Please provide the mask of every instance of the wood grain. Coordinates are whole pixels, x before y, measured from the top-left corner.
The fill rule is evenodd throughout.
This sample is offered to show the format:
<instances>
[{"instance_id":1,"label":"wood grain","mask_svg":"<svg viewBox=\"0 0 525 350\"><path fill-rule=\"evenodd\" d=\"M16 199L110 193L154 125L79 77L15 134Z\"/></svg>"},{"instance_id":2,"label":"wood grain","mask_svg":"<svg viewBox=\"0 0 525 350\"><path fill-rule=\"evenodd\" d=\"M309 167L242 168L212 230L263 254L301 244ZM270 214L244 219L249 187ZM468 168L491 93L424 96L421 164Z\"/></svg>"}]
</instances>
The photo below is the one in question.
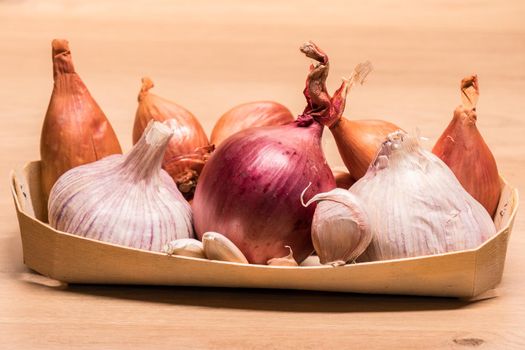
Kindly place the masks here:
<instances>
[{"instance_id":1,"label":"wood grain","mask_svg":"<svg viewBox=\"0 0 525 350\"><path fill-rule=\"evenodd\" d=\"M141 75L150 75L156 82L155 92L179 102L199 117L208 133L219 116L234 104L259 99L276 99L298 114L305 104L301 93L308 61L298 51L299 44L312 38L329 54L332 62L329 89L335 88L341 76L347 76L356 63L370 58L376 68L364 86L351 91L346 114L348 118L382 117L429 137L429 148L451 118L454 107L461 102L457 87L462 76L476 72L480 78L481 95L478 107L478 124L508 181L522 191L525 184L524 120L521 109L525 82L525 3L518 1L413 1L395 2L374 0L365 2L257 1L247 3L235 0L218 3L210 1L135 1L124 4L114 1L50 1L28 2L12 0L0 2L0 136L2 143L0 166L5 182L0 188L0 341L2 349L41 348L227 348L250 349L295 348L442 348L516 349L525 347L525 293L524 218L518 213L510 243L503 280L495 298L469 303L453 299L375 296L278 291L187 288L73 286L66 289L46 287L31 279L22 262L20 239L7 179L10 170L38 157L39 134L52 87L50 42L53 37L69 38L77 70L113 124L124 148L128 150ZM342 165L330 134L325 132L324 149L331 165Z\"/></svg>"}]
</instances>

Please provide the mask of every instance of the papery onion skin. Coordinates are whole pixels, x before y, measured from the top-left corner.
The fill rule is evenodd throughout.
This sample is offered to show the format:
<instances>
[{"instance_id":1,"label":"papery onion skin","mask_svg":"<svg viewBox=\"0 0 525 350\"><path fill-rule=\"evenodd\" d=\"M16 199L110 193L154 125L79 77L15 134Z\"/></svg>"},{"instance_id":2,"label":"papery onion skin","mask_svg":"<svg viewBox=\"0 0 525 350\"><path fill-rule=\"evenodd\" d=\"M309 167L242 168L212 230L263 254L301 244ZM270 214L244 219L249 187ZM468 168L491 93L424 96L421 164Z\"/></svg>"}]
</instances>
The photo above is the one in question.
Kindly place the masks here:
<instances>
[{"instance_id":1,"label":"papery onion skin","mask_svg":"<svg viewBox=\"0 0 525 350\"><path fill-rule=\"evenodd\" d=\"M120 154L122 151L115 132L101 109L91 95L81 79L75 71L70 52L68 41L63 39L55 39L52 43L52 50L54 85L53 90L42 128L40 147L41 161L41 176L42 192L46 204L52 187L60 176L69 170L80 165L90 163L112 154Z\"/></svg>"},{"instance_id":2,"label":"papery onion skin","mask_svg":"<svg viewBox=\"0 0 525 350\"><path fill-rule=\"evenodd\" d=\"M160 251L168 243L177 239L193 237L191 208L178 190L172 179L161 167L163 155L172 133L168 127L156 122L152 122L136 145L126 155L113 155L89 164L83 165L70 170L60 177L51 191L48 208L50 227L84 237L145 250Z\"/></svg>"},{"instance_id":3,"label":"papery onion skin","mask_svg":"<svg viewBox=\"0 0 525 350\"><path fill-rule=\"evenodd\" d=\"M498 169L494 156L485 142L476 125L477 118L476 107L460 105L455 110L452 120L437 141L432 151L436 155L448 165L463 186L477 201L481 203L493 218L496 211L501 193L501 187ZM478 85L476 75L463 79L475 82L476 90Z\"/></svg>"},{"instance_id":4,"label":"papery onion skin","mask_svg":"<svg viewBox=\"0 0 525 350\"><path fill-rule=\"evenodd\" d=\"M306 193L307 199L320 192L325 192L335 188L335 180L322 151L320 144L323 128L315 119L332 112L331 102L326 90L325 81L328 73L327 58L319 57L318 50L312 43L306 43L301 49L306 55L319 61L318 65L311 67L304 93L308 103L302 115L292 124L247 129L233 135L221 144L209 160L200 177L193 203L195 231L200 238L205 231L217 231L223 233L243 252L250 263L265 264L271 259L287 255L288 251L284 246L290 246L298 263L302 261L313 252L311 237L311 225L315 206L304 208L300 202L301 194L311 181L311 187Z\"/></svg>"},{"instance_id":5,"label":"papery onion skin","mask_svg":"<svg viewBox=\"0 0 525 350\"><path fill-rule=\"evenodd\" d=\"M253 127L283 125L293 122L294 118L291 112L283 105L279 103L271 101L256 101L238 105L230 109L219 118L214 127L210 138L211 142L216 147L230 136L242 130Z\"/></svg>"},{"instance_id":6,"label":"papery onion skin","mask_svg":"<svg viewBox=\"0 0 525 350\"><path fill-rule=\"evenodd\" d=\"M167 171L177 184L180 190L187 199L192 198L198 177L213 148L209 143L206 135L200 123L192 113L180 105L149 92L154 85L150 78L144 77L142 81L142 86L138 98L139 103L136 113L133 130L133 145L138 141L150 120L162 122L166 121L175 134L170 141L163 160L163 168Z\"/></svg>"}]
</instances>

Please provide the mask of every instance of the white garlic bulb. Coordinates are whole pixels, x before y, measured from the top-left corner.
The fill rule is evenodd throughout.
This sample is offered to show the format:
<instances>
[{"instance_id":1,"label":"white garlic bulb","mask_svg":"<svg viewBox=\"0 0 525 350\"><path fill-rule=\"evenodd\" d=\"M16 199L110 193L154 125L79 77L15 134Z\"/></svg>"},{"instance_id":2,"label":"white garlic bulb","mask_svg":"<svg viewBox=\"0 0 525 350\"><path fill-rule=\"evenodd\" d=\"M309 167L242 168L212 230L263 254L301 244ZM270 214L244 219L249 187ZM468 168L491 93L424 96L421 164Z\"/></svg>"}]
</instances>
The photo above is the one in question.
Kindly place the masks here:
<instances>
[{"instance_id":1,"label":"white garlic bulb","mask_svg":"<svg viewBox=\"0 0 525 350\"><path fill-rule=\"evenodd\" d=\"M398 131L390 134L382 145L375 160L369 168L365 176L355 183L349 190L361 199L368 214L373 240L360 260L382 260L436 254L474 248L495 234L495 225L485 209L463 188L450 169L437 157L420 146L418 138L410 136L404 132Z\"/></svg>"},{"instance_id":2,"label":"white garlic bulb","mask_svg":"<svg viewBox=\"0 0 525 350\"><path fill-rule=\"evenodd\" d=\"M370 243L372 238L367 215L358 198L346 189L337 188L325 193L320 193L311 198L305 205L307 206L314 202L318 202L313 218L311 232L313 245L321 263L336 266L343 265L350 261L355 260L358 256L362 254Z\"/></svg>"},{"instance_id":3,"label":"white garlic bulb","mask_svg":"<svg viewBox=\"0 0 525 350\"><path fill-rule=\"evenodd\" d=\"M97 161L71 169L60 177L51 190L48 206L50 225L56 229L85 237L145 250L160 251L165 244L176 239L193 237L191 208L177 188L173 180L161 167L165 149L172 135L171 129L162 123L152 122L148 126L139 142L125 155L112 155Z\"/></svg>"}]
</instances>

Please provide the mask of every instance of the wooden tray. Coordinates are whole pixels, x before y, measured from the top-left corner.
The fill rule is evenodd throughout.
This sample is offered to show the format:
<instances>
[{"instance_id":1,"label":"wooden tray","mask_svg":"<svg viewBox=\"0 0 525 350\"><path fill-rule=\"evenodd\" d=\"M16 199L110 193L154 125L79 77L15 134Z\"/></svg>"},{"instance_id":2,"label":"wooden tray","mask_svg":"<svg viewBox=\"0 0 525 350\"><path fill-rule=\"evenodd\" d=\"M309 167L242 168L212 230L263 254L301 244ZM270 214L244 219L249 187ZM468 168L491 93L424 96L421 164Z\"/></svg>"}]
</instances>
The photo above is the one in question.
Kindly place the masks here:
<instances>
[{"instance_id":1,"label":"wooden tray","mask_svg":"<svg viewBox=\"0 0 525 350\"><path fill-rule=\"evenodd\" d=\"M517 190L502 180L502 194L495 221L498 233L476 249L436 255L367 263L351 264L339 267L323 266L282 267L242 264L168 255L110 244L54 230L42 220L47 211L41 199L40 180L40 161L33 161L24 167L22 174L11 173L12 192L19 222L23 246L24 264L43 275L69 283L164 285L226 287L272 288L365 293L461 297L467 298L474 297L495 287L502 277L508 241L517 210L519 200ZM307 259L306 264L311 264L311 259Z\"/></svg>"}]
</instances>

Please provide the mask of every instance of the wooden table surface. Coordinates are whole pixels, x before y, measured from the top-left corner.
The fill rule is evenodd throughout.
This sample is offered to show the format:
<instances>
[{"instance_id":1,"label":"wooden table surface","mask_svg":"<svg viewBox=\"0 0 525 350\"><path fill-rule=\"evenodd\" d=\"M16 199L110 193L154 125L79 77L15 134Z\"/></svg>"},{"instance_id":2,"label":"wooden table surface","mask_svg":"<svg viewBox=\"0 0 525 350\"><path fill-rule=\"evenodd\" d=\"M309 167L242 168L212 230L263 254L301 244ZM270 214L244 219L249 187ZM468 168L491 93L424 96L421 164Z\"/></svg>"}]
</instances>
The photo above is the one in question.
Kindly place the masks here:
<instances>
[{"instance_id":1,"label":"wooden table surface","mask_svg":"<svg viewBox=\"0 0 525 350\"><path fill-rule=\"evenodd\" d=\"M479 73L482 94L478 107L478 125L496 157L502 174L521 190L525 184L525 117L522 106L525 83L525 3L521 1L359 1L349 2L279 1L176 2L147 0L119 4L115 1L30 1L0 0L0 164L2 180L0 200L0 349L73 348L77 349L154 348L312 349L461 348L500 349L525 348L525 215L518 214L508 253L503 281L496 291L496 298L473 302L452 299L319 293L290 291L139 287L71 286L65 290L30 282L35 279L23 265L19 232L7 179L9 170L39 157L40 129L52 87L50 40L56 37L69 38L77 70L112 122L125 149L129 149L140 76L150 75L156 83L155 92L183 104L198 116L208 132L220 114L237 103L269 98L284 103L297 115L304 106L302 90L309 61L298 52L299 45L311 38L329 54L332 63L329 88L334 89L342 76L348 75L356 63L369 58L376 68L365 85L351 92L346 115L350 118L384 117L410 130L420 129L430 147L448 122L459 100L458 83L465 74ZM330 133L324 133L325 151L331 165L342 165Z\"/></svg>"}]
</instances>

